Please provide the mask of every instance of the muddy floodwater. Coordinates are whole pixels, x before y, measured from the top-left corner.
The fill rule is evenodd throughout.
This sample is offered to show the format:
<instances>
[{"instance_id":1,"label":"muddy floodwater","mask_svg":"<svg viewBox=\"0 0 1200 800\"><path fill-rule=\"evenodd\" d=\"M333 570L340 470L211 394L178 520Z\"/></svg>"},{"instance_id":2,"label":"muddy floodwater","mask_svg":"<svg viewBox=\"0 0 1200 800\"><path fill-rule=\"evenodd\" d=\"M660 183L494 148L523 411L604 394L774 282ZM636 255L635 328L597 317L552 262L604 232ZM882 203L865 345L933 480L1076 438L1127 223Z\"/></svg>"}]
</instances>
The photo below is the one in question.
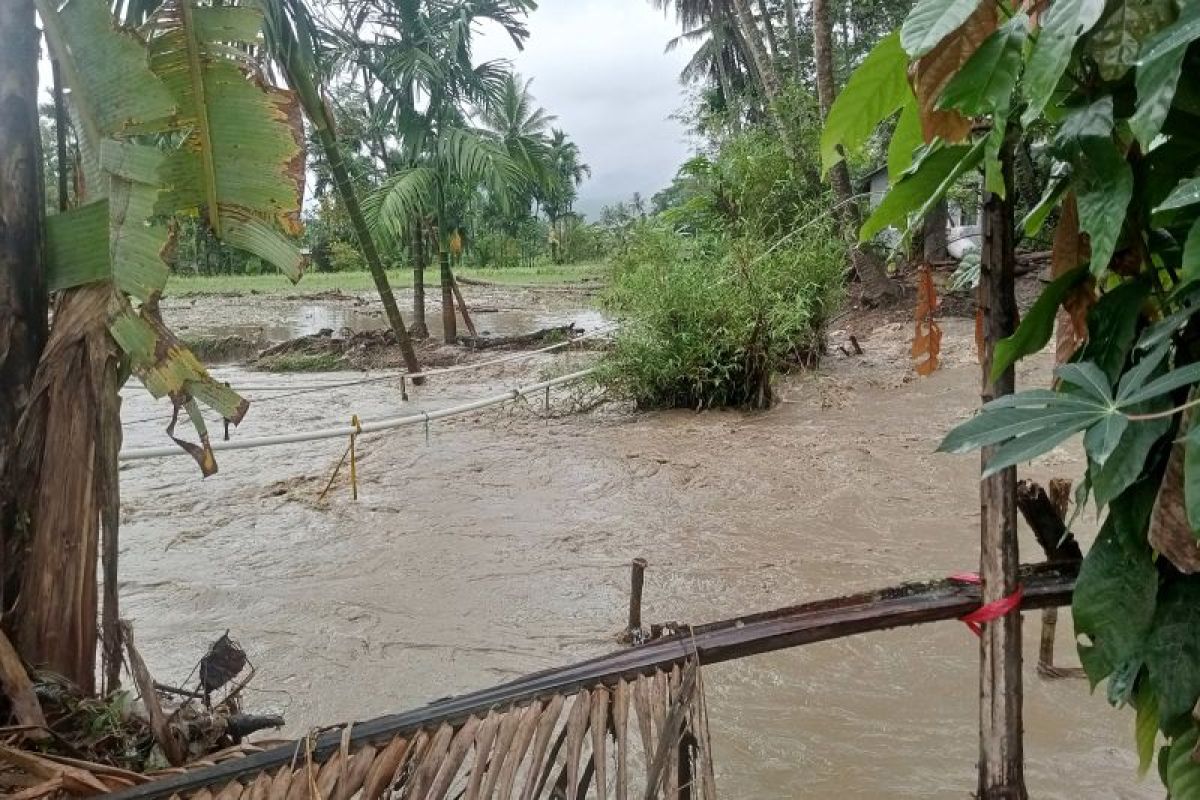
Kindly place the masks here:
<instances>
[{"instance_id":1,"label":"muddy floodwater","mask_svg":"<svg viewBox=\"0 0 1200 800\"><path fill-rule=\"evenodd\" d=\"M259 669L248 696L256 709L281 711L297 736L315 725L377 716L612 650L626 611L629 559L648 559L644 618L696 623L975 567L978 547L977 457L934 454L939 437L978 404L971 322L946 320L945 367L928 379L915 379L906 359L908 325L885 326L864 338L862 357L832 356L818 372L784 380L781 403L769 413L632 413L615 407L576 415L545 413L541 400L365 438L359 443L360 500L353 503L344 477L318 502L345 440L219 454L221 474L203 481L185 458L124 464L121 597L156 678L183 682L207 643L229 628ZM948 622L809 646L708 668L706 676L720 795L729 798L966 798L974 788L978 644L963 624ZM1081 680L1044 681L1026 663L1026 751L1030 795L1035 798L1158 798L1157 779L1137 780L1130 711L1114 711ZM258 403L236 436L311 429L454 405L589 362L590 353L542 356L430 382L402 404L396 384L385 382ZM132 422L164 412L133 386L126 393L126 447L164 443L160 422ZM227 367L220 375L262 400L287 381L308 384L335 376L270 376ZM1061 447L1024 473L1036 479L1079 476L1079 453ZM199 300L167 314L221 325L225 300ZM1059 664L1077 664L1068 613L1059 626ZM1045 359L1020 370L1019 383L1043 385L1049 373ZM1026 660L1035 658L1039 614L1025 614ZM1028 561L1040 557L1031 534L1023 529L1021 546ZM572 392L560 389L553 400L562 411ZM553 311L570 314L569 304L555 299Z\"/></svg>"}]
</instances>

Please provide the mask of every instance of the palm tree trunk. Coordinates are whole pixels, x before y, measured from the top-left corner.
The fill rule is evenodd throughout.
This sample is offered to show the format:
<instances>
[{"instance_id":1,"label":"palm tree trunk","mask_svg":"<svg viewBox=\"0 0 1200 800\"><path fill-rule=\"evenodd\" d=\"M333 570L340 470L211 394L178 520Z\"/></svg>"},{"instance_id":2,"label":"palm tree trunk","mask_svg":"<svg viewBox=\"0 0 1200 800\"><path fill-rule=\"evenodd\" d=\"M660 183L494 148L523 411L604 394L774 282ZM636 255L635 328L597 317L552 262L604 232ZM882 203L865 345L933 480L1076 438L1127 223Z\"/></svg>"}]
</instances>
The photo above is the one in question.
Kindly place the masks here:
<instances>
[{"instance_id":1,"label":"palm tree trunk","mask_svg":"<svg viewBox=\"0 0 1200 800\"><path fill-rule=\"evenodd\" d=\"M774 64L769 57L759 29L756 23L748 0L731 0L740 32L747 46L751 60L759 77L764 96L769 105L775 103L779 96L781 84Z\"/></svg>"},{"instance_id":2,"label":"palm tree trunk","mask_svg":"<svg viewBox=\"0 0 1200 800\"><path fill-rule=\"evenodd\" d=\"M11 632L16 618L7 613L19 592L23 549L17 539L19 511L15 496L17 473L9 469L18 423L29 401L29 391L47 335L47 294L42 262L43 217L44 207L37 100L38 84L38 39L33 0L6 0L0 8L0 102L0 170L0 288L0 617Z\"/></svg>"},{"instance_id":3,"label":"palm tree trunk","mask_svg":"<svg viewBox=\"0 0 1200 800\"><path fill-rule=\"evenodd\" d=\"M770 50L771 57L777 65L780 57L779 43L771 20L771 15L767 0L758 0L758 4L763 27Z\"/></svg>"},{"instance_id":4,"label":"palm tree trunk","mask_svg":"<svg viewBox=\"0 0 1200 800\"><path fill-rule=\"evenodd\" d=\"M442 303L443 338L445 344L455 344L457 340L457 324L453 288L453 276L450 263L450 255L449 248L442 234L439 230L439 260Z\"/></svg>"},{"instance_id":5,"label":"palm tree trunk","mask_svg":"<svg viewBox=\"0 0 1200 800\"><path fill-rule=\"evenodd\" d=\"M812 24L818 100L822 117L827 117L837 94L833 69L831 18L826 0L812 0ZM861 226L861 216L854 194L848 169L843 158L829 171L842 232L849 242L856 242L858 230ZM858 244L851 244L851 259L853 267L863 285L863 297L870 302L879 302L895 293L882 262L865 251Z\"/></svg>"},{"instance_id":6,"label":"palm tree trunk","mask_svg":"<svg viewBox=\"0 0 1200 800\"><path fill-rule=\"evenodd\" d=\"M318 124L314 126L324 151L333 180L359 242L360 247L384 307L386 317L401 349L408 372L420 372L421 368L390 284L378 250L368 227L349 174L331 129ZM417 384L424 379L416 379Z\"/></svg>"},{"instance_id":7,"label":"palm tree trunk","mask_svg":"<svg viewBox=\"0 0 1200 800\"><path fill-rule=\"evenodd\" d=\"M413 321L410 331L413 338L427 338L429 334L426 320L425 305L425 271L427 263L427 250L421 220L414 224L410 246L413 272Z\"/></svg>"},{"instance_id":8,"label":"palm tree trunk","mask_svg":"<svg viewBox=\"0 0 1200 800\"><path fill-rule=\"evenodd\" d=\"M783 0L787 28L790 46L792 63L795 80L799 85L803 80L803 71L801 55L801 45L798 26L795 0Z\"/></svg>"}]
</instances>

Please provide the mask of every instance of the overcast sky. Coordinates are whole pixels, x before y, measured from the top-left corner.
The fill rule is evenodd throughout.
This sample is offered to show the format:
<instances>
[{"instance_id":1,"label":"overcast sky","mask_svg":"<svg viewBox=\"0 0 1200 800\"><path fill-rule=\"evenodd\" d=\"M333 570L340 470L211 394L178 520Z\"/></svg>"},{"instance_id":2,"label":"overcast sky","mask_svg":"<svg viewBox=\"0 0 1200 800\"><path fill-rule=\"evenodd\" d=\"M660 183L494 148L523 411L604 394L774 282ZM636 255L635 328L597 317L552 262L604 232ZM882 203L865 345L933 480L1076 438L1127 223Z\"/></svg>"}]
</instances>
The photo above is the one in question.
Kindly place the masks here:
<instances>
[{"instance_id":1,"label":"overcast sky","mask_svg":"<svg viewBox=\"0 0 1200 800\"><path fill-rule=\"evenodd\" d=\"M509 58L524 77L535 79L531 88L539 103L558 118L557 123L579 145L585 162L592 168L592 177L581 187L577 209L594 221L601 207L640 191L646 198L667 185L686 156L688 145L685 127L668 117L682 108L685 96L677 76L691 54L682 51L664 55L664 46L678 31L673 17L666 17L646 0L542 0L529 19L531 35L523 52L518 52L507 37L489 28L476 46L476 59Z\"/></svg>"}]
</instances>

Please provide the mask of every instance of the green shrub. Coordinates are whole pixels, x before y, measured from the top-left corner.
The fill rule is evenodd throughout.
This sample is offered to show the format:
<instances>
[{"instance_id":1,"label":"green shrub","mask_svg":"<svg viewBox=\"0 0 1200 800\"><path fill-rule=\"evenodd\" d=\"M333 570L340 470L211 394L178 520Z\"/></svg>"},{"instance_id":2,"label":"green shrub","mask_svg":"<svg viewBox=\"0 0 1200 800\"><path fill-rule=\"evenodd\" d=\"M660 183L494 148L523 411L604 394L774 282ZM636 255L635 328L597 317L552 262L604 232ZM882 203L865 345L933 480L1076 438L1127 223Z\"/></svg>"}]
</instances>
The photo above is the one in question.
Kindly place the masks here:
<instances>
[{"instance_id":1,"label":"green shrub","mask_svg":"<svg viewBox=\"0 0 1200 800\"><path fill-rule=\"evenodd\" d=\"M793 363L811 363L823 350L824 327L843 299L845 247L826 219L818 215L815 221L772 243L754 235L682 234L657 221L642 222L632 233L627 248L614 265L613 284L605 298L606 306L623 321L614 349L601 364L600 379L641 407L768 407L772 400L771 375Z\"/></svg>"},{"instance_id":2,"label":"green shrub","mask_svg":"<svg viewBox=\"0 0 1200 800\"><path fill-rule=\"evenodd\" d=\"M358 248L344 241L336 240L329 245L329 265L331 270L336 272L361 271L366 269L366 262Z\"/></svg>"}]
</instances>

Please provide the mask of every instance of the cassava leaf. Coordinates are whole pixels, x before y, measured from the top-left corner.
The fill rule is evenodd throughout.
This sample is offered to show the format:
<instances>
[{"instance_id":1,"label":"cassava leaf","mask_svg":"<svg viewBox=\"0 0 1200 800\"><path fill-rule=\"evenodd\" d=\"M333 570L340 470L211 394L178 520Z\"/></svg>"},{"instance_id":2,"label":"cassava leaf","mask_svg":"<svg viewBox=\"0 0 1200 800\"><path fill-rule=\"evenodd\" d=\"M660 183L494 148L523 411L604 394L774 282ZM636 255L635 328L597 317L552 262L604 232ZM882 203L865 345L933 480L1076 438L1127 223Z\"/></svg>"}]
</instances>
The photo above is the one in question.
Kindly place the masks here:
<instances>
[{"instance_id":1,"label":"cassava leaf","mask_svg":"<svg viewBox=\"0 0 1200 800\"><path fill-rule=\"evenodd\" d=\"M830 109L821 134L820 147L823 173L842 158L839 147L851 152L857 151L865 144L880 123L908 103L912 95L906 79L907 58L900 44L900 35L898 31L881 40L852 74ZM892 170L891 175L898 176L903 170Z\"/></svg>"},{"instance_id":2,"label":"cassava leaf","mask_svg":"<svg viewBox=\"0 0 1200 800\"><path fill-rule=\"evenodd\" d=\"M1155 445L1171 429L1171 421L1168 417L1131 423L1123 433L1111 457L1103 465L1091 464L1088 472L1097 506L1102 507L1111 503L1120 496L1125 503L1124 493L1137 483L1143 472L1145 462ZM1151 413L1163 411L1165 405L1161 402L1149 403L1129 409L1137 413ZM1153 492L1149 501L1153 503ZM1114 506L1112 510L1116 513L1118 509Z\"/></svg>"},{"instance_id":3,"label":"cassava leaf","mask_svg":"<svg viewBox=\"0 0 1200 800\"><path fill-rule=\"evenodd\" d=\"M1089 362L1077 362L1056 367L1055 373L1063 382L1077 387L1083 391L1086 397L1098 403L1108 406L1112 404L1113 399L1111 385L1106 375L1096 364Z\"/></svg>"},{"instance_id":4,"label":"cassava leaf","mask_svg":"<svg viewBox=\"0 0 1200 800\"><path fill-rule=\"evenodd\" d=\"M1108 416L1121 416L1107 414L1104 409L1093 406L1061 405L1055 404L1040 408L1001 409L981 413L951 431L938 448L940 452L963 453L1007 441L1013 438L1048 429L1071 428L1075 431L1080 431Z\"/></svg>"},{"instance_id":5,"label":"cassava leaf","mask_svg":"<svg viewBox=\"0 0 1200 800\"><path fill-rule=\"evenodd\" d=\"M1190 385L1200 381L1200 362L1181 367L1137 388L1131 388L1131 392L1121 403L1123 407L1135 405L1159 397L1184 386Z\"/></svg>"},{"instance_id":6,"label":"cassava leaf","mask_svg":"<svg viewBox=\"0 0 1200 800\"><path fill-rule=\"evenodd\" d=\"M992 114L1006 116L1022 61L1022 49L1027 38L1029 19L1024 13L1018 13L988 37L963 65L945 87L938 102L939 108L953 108L968 116L982 116Z\"/></svg>"},{"instance_id":7,"label":"cassava leaf","mask_svg":"<svg viewBox=\"0 0 1200 800\"><path fill-rule=\"evenodd\" d=\"M980 5L979 0L919 0L905 19L900 32L900 39L904 50L911 58L918 58L932 50L944 39L967 21Z\"/></svg>"},{"instance_id":8,"label":"cassava leaf","mask_svg":"<svg viewBox=\"0 0 1200 800\"><path fill-rule=\"evenodd\" d=\"M1018 437L997 448L990 456L980 478L985 479L1009 467L1030 461L1052 450L1060 444L1078 434L1082 428L1074 425L1068 425L1044 430Z\"/></svg>"},{"instance_id":9,"label":"cassava leaf","mask_svg":"<svg viewBox=\"0 0 1200 800\"><path fill-rule=\"evenodd\" d=\"M996 343L992 372L993 381L1020 359L1042 350L1048 343L1053 333L1057 310L1069 291L1088 275L1085 269L1076 268L1059 277L1043 289L1034 304L1025 315L1014 334Z\"/></svg>"},{"instance_id":10,"label":"cassava leaf","mask_svg":"<svg viewBox=\"0 0 1200 800\"><path fill-rule=\"evenodd\" d=\"M1118 386L1116 401L1118 405L1124 405L1133 394L1144 386L1163 361L1170 349L1170 341L1164 341L1141 357L1136 365L1122 376Z\"/></svg>"},{"instance_id":11,"label":"cassava leaf","mask_svg":"<svg viewBox=\"0 0 1200 800\"><path fill-rule=\"evenodd\" d=\"M1098 467L1103 468L1112 454L1116 449L1120 441L1130 424L1129 418L1122 414L1110 414L1106 415L1087 430L1084 437L1084 447L1088 456Z\"/></svg>"},{"instance_id":12,"label":"cassava leaf","mask_svg":"<svg viewBox=\"0 0 1200 800\"><path fill-rule=\"evenodd\" d=\"M1161 717L1165 721L1191 713L1200 695L1200 580L1189 579L1167 581L1159 594L1153 625L1145 644L1145 655L1151 685L1158 698Z\"/></svg>"},{"instance_id":13,"label":"cassava leaf","mask_svg":"<svg viewBox=\"0 0 1200 800\"><path fill-rule=\"evenodd\" d=\"M1079 38L1097 24L1104 9L1104 0L1055 0L1043 14L1040 31L1026 67L1024 85L1028 103L1021 122L1027 127L1039 117L1054 92L1070 61L1072 52Z\"/></svg>"}]
</instances>

